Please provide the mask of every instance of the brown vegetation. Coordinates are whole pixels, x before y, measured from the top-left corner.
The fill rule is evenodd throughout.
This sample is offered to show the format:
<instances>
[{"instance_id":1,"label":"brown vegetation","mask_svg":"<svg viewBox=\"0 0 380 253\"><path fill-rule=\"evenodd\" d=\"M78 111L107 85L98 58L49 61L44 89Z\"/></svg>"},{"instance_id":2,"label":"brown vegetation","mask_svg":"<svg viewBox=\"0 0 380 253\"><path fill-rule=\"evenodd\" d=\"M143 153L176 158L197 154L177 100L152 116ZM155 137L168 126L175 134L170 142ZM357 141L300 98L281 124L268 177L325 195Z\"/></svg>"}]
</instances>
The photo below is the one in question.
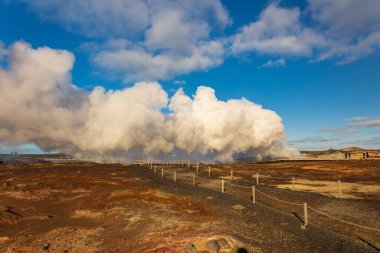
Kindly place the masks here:
<instances>
[{"instance_id":1,"label":"brown vegetation","mask_svg":"<svg viewBox=\"0 0 380 253\"><path fill-rule=\"evenodd\" d=\"M196 187L191 186L191 178L184 178L178 173L178 182L174 183L170 174L165 174L164 178L145 167L110 164L101 164L78 162L64 163L25 164L15 165L9 164L0 166L1 183L0 188L0 251L7 252L182 252L189 243L193 243L199 252L206 252L207 243L224 237L230 246L243 246L253 252L334 252L342 250L346 252L374 252L374 248L365 243L354 239L355 235L332 222L322 220L323 228L312 223L305 231L300 228L302 222L285 207L268 208L272 203L259 198L260 204L253 205L249 196L234 194L228 187L226 194L208 188L219 188L219 178L228 174L231 167L241 178L241 183L247 184L256 171L267 175L288 176L290 172L302 172L305 177L320 175L324 181L328 179L329 170L316 173L322 165L310 164L281 164L269 164L213 166L213 181L209 183L198 182ZM329 198L333 202L317 199L312 203L319 203L324 211L338 210L334 199ZM292 200L300 200L298 195L281 195L284 190L271 187L261 190ZM374 226L379 225L379 217L375 215L378 205L377 201L367 206ZM379 246L376 235L359 232L370 243ZM342 202L338 205L352 212L358 212L358 205ZM348 172L352 166L348 165L340 175L341 179L356 178ZM178 169L183 172L193 172L194 168L189 169L173 166L166 170ZM357 178L364 182L377 181L376 176ZM325 225L352 237L346 237L325 228ZM206 177L205 166L201 166L199 176ZM378 166L368 163L368 173L372 173L373 167ZM318 217L311 216L312 221Z\"/></svg>"}]
</instances>

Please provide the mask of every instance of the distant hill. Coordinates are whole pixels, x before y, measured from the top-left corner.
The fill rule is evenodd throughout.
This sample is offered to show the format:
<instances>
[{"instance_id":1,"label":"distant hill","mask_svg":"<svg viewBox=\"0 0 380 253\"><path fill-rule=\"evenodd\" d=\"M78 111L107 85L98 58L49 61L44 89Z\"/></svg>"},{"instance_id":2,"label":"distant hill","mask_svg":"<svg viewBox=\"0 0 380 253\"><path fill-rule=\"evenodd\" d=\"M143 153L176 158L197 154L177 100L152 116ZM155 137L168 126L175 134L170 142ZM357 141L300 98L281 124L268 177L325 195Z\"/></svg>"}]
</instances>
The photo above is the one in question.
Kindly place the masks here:
<instances>
[{"instance_id":1,"label":"distant hill","mask_svg":"<svg viewBox=\"0 0 380 253\"><path fill-rule=\"evenodd\" d=\"M340 149L340 151L349 152L357 152L361 151L359 152L370 151L368 150L357 147L347 147L349 148Z\"/></svg>"},{"instance_id":2,"label":"distant hill","mask_svg":"<svg viewBox=\"0 0 380 253\"><path fill-rule=\"evenodd\" d=\"M67 156L63 153L56 153L52 154L19 154L15 155L9 154L0 154L0 164L15 163L28 163L47 162L49 158L50 159L69 159L72 157L68 156Z\"/></svg>"},{"instance_id":3,"label":"distant hill","mask_svg":"<svg viewBox=\"0 0 380 253\"><path fill-rule=\"evenodd\" d=\"M348 148L337 149L333 149L331 148L327 150L317 151L300 151L301 153L308 154L312 153L315 154L333 154L337 152L350 152L354 153L359 152L379 151L380 151L380 149L365 149L358 147L346 147Z\"/></svg>"}]
</instances>

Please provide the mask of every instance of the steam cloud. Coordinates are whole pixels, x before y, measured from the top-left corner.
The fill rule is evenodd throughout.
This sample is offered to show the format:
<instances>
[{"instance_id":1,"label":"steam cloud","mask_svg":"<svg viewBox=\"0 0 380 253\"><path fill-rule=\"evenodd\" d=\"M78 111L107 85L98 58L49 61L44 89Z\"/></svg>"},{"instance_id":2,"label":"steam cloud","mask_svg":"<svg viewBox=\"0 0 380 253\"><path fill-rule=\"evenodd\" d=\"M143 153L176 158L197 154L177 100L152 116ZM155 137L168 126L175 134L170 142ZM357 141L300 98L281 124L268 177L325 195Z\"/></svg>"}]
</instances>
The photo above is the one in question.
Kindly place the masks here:
<instances>
[{"instance_id":1,"label":"steam cloud","mask_svg":"<svg viewBox=\"0 0 380 253\"><path fill-rule=\"evenodd\" d=\"M216 98L213 89L202 86L198 88L193 98L189 97L180 88L171 99L158 83L139 82L128 88L106 91L100 86L89 92L85 91L71 84L71 71L75 58L70 52L63 50L55 50L45 47L35 49L23 42L16 42L8 50L8 66L0 69L0 140L12 144L21 144L31 142L46 150L58 150L82 158L94 158L106 160L163 159L174 159L189 158L193 160L231 160L234 155L270 155L274 157L287 157L297 155L297 151L288 147L281 119L276 113L244 99L221 101ZM162 112L168 109L168 113Z\"/></svg>"}]
</instances>

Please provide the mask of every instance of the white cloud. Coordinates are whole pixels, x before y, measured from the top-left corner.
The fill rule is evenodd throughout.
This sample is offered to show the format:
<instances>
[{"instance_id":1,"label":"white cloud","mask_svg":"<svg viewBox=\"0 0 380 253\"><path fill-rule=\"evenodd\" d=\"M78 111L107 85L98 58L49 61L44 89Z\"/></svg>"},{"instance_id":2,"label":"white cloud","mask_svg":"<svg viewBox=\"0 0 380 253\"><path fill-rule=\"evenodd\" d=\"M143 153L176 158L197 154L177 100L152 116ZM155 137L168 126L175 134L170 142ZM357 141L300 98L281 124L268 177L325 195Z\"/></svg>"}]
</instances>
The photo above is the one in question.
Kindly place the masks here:
<instances>
[{"instance_id":1,"label":"white cloud","mask_svg":"<svg viewBox=\"0 0 380 253\"><path fill-rule=\"evenodd\" d=\"M357 131L357 129L353 128L322 128L324 129L319 129L319 132L329 132L337 134L349 134L356 133Z\"/></svg>"},{"instance_id":2,"label":"white cloud","mask_svg":"<svg viewBox=\"0 0 380 253\"><path fill-rule=\"evenodd\" d=\"M81 102L85 97L84 92L70 84L70 72L74 61L74 57L70 52L63 50L55 50L45 47L33 49L27 44L18 42L10 47L9 52L8 70L0 69L0 139L13 144L20 144L34 141L40 143L43 148L47 149L60 147L68 142L75 137L75 133L70 130L81 121L80 113L82 106ZM48 140L54 140L55 144L50 144Z\"/></svg>"},{"instance_id":3,"label":"white cloud","mask_svg":"<svg viewBox=\"0 0 380 253\"><path fill-rule=\"evenodd\" d=\"M57 21L70 31L72 31L92 37L131 37L139 35L145 29L149 26L149 10L145 1L137 0L127 0L129 1L117 0L100 1L92 0L68 0L64 1L60 0L53 0L49 1L41 0L22 0L36 13L43 19Z\"/></svg>"},{"instance_id":4,"label":"white cloud","mask_svg":"<svg viewBox=\"0 0 380 253\"><path fill-rule=\"evenodd\" d=\"M327 0L308 0L308 9L311 13L313 19L317 21L323 29L326 29L329 35L339 40L354 40L361 37L366 37L371 33L379 31L380 27L380 2L375 0L333 0L335 1Z\"/></svg>"},{"instance_id":5,"label":"white cloud","mask_svg":"<svg viewBox=\"0 0 380 253\"><path fill-rule=\"evenodd\" d=\"M312 62L331 60L340 64L347 64L377 52L380 47L380 11L379 2L372 0L338 0L334 1L324 0L308 0L305 9L281 7L280 3L269 4L260 14L258 19L240 28L238 32L227 37L222 30L233 22L221 0L133 0L129 1L119 0L102 1L92 0L53 0L49 1L39 0L18 0L24 2L41 18L58 22L69 31L73 31L85 36L101 39L96 42L85 43L82 47L90 51L91 60L108 74L120 76L127 82L146 80L170 79L174 76L195 71L204 71L222 64L225 57L252 53L280 58L284 60L301 57ZM273 66L274 62L269 61L267 66ZM281 65L281 61L277 61L276 65Z\"/></svg>"},{"instance_id":6,"label":"white cloud","mask_svg":"<svg viewBox=\"0 0 380 253\"><path fill-rule=\"evenodd\" d=\"M352 123L348 124L348 126L352 126L365 127L375 127L380 126L380 119L373 119L375 120L370 120L359 122Z\"/></svg>"},{"instance_id":7,"label":"white cloud","mask_svg":"<svg viewBox=\"0 0 380 253\"><path fill-rule=\"evenodd\" d=\"M144 43L148 48L153 49L163 49L176 51L186 53L190 51L198 38L196 37L203 37L208 36L208 29L200 27L200 30L204 30L206 31L196 32L191 29L196 28L190 24L185 22L181 19L182 13L176 10L171 10L163 12L158 15L153 19L152 26L146 31L145 35L146 39ZM192 35L198 36L193 38Z\"/></svg>"},{"instance_id":8,"label":"white cloud","mask_svg":"<svg viewBox=\"0 0 380 253\"><path fill-rule=\"evenodd\" d=\"M280 7L276 4L271 4L261 13L258 20L243 27L239 33L232 37L231 51L235 54L246 52L255 52L260 54L279 55L307 56L312 54L313 47L323 47L326 43L323 37L317 34L312 30L304 26L300 22L300 9L298 8L289 9Z\"/></svg>"},{"instance_id":9,"label":"white cloud","mask_svg":"<svg viewBox=\"0 0 380 253\"><path fill-rule=\"evenodd\" d=\"M43 18L57 21L69 30L92 37L106 37L106 43L86 43L81 47L89 51L95 65L103 68L112 75L117 74L122 76L124 80L128 82L144 80L152 80L169 79L178 74L185 74L194 71L203 71L221 64L224 58L224 46L220 39L211 39L210 32L221 30L232 22L227 11L219 0L198 0L194 1L180 0L138 0L126 1L122 0L100 1L91 0L73 1L53 0L51 1L34 0L26 2L33 11Z\"/></svg>"},{"instance_id":10,"label":"white cloud","mask_svg":"<svg viewBox=\"0 0 380 253\"><path fill-rule=\"evenodd\" d=\"M129 82L137 80L148 80L146 81L165 79L169 79L180 73L185 74L199 70L207 70L212 67L218 66L223 62L224 56L224 50L223 43L219 41L209 41L194 48L189 54L185 55L174 53L170 51L157 54L151 53L140 47L120 49L121 50L105 50L101 51L95 56L93 60L95 64L111 72L115 72L124 76L124 81Z\"/></svg>"},{"instance_id":11,"label":"white cloud","mask_svg":"<svg viewBox=\"0 0 380 253\"><path fill-rule=\"evenodd\" d=\"M356 40L351 43L344 43L340 41L335 41L331 43L329 48L322 52L318 55L317 60L320 61L330 59L336 59L339 64L347 64L374 53L380 48L380 31L372 33L366 37L361 38L357 38Z\"/></svg>"},{"instance_id":12,"label":"white cloud","mask_svg":"<svg viewBox=\"0 0 380 253\"><path fill-rule=\"evenodd\" d=\"M275 60L270 60L266 62L266 63L261 66L263 67L282 67L286 65L286 61L282 58Z\"/></svg>"},{"instance_id":13,"label":"white cloud","mask_svg":"<svg viewBox=\"0 0 380 253\"><path fill-rule=\"evenodd\" d=\"M288 142L292 144L303 143L322 143L336 141L341 139L339 138L331 137L315 136L310 136L308 137L307 137L295 140L291 140Z\"/></svg>"},{"instance_id":14,"label":"white cloud","mask_svg":"<svg viewBox=\"0 0 380 253\"><path fill-rule=\"evenodd\" d=\"M216 98L214 90L208 87L200 86L197 90L196 94L191 98L184 94L183 90L179 89L177 93L172 97L169 107L172 112L171 117L175 131L175 142L178 148L184 150L188 153L217 154L217 158L223 160L223 157L231 157L236 153L251 153L258 152L264 155L270 155L279 157L298 154L295 150L290 150L285 144L284 128L281 122L281 118L274 112L266 109L245 99L233 99L226 101L221 101Z\"/></svg>"},{"instance_id":15,"label":"white cloud","mask_svg":"<svg viewBox=\"0 0 380 253\"><path fill-rule=\"evenodd\" d=\"M252 53L281 56L286 57L306 57L314 61L333 60L338 62L338 64L347 64L374 53L380 48L380 7L378 2L371 0L360 1L352 0L339 0L335 1L323 0L309 0L306 13L310 14L313 22L308 27L302 21L300 8L285 8L281 7L277 4L271 4L260 14L259 19L245 26L236 35L231 38L231 51L233 54Z\"/></svg>"},{"instance_id":16,"label":"white cloud","mask_svg":"<svg viewBox=\"0 0 380 253\"><path fill-rule=\"evenodd\" d=\"M196 19L201 20L206 18L211 21L210 24L219 26L223 28L232 23L232 20L228 12L220 0L195 0L191 1L185 0L179 0L177 4L178 8L182 9L185 16L189 19ZM157 0L152 0L153 3Z\"/></svg>"},{"instance_id":17,"label":"white cloud","mask_svg":"<svg viewBox=\"0 0 380 253\"><path fill-rule=\"evenodd\" d=\"M345 120L348 121L364 121L369 120L377 117L363 116L359 116L361 117L355 117L347 119Z\"/></svg>"},{"instance_id":18,"label":"white cloud","mask_svg":"<svg viewBox=\"0 0 380 253\"><path fill-rule=\"evenodd\" d=\"M347 124L347 125L351 127L373 127L380 126L380 118L379 120L377 116L362 116L358 117L355 117L347 119L345 120L348 121L351 123Z\"/></svg>"},{"instance_id":19,"label":"white cloud","mask_svg":"<svg viewBox=\"0 0 380 253\"><path fill-rule=\"evenodd\" d=\"M71 84L70 72L74 62L74 57L70 52L63 50L55 50L45 47L34 49L24 42L17 42L9 49L9 69L0 68L0 140L5 143L15 145L35 143L43 149L58 150L80 157L98 157L103 160L119 158L123 160L172 158L173 151L178 159L185 158L214 160L212 159L229 160L236 154L243 153L249 156L255 155L290 156L298 153L287 146L284 130L281 119L276 113L244 99L221 101L216 98L213 88L199 87L193 99L183 93L181 88L171 99L157 82L139 82L130 87L113 91L98 87L90 92L86 92ZM165 114L163 110L171 111Z\"/></svg>"},{"instance_id":20,"label":"white cloud","mask_svg":"<svg viewBox=\"0 0 380 253\"><path fill-rule=\"evenodd\" d=\"M39 0L18 0L24 2L41 18L55 21L61 24L67 29L91 37L104 37L108 39L133 39L137 42L140 42L141 35L145 32L152 33L149 37L153 36L166 37L168 34L167 43L171 39L175 39L171 29L192 29L191 31L196 37L206 29L206 33L213 27L218 27L223 28L232 22L227 11L219 0L196 0L192 1L182 0L111 0L107 1L87 0L75 1L77 0L53 0L49 1ZM184 32L187 36L188 31L184 31L178 30L180 37ZM192 26L197 24L197 31Z\"/></svg>"}]
</instances>

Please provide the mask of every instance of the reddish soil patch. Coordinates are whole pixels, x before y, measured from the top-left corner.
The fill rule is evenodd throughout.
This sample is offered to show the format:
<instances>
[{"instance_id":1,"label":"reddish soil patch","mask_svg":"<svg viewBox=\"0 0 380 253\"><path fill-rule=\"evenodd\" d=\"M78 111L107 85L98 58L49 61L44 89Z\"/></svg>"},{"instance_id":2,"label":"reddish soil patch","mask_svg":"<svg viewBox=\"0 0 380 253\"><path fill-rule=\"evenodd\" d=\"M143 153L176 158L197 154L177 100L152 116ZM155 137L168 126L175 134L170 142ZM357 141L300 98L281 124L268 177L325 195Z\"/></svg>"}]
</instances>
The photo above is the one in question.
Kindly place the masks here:
<instances>
[{"instance_id":1,"label":"reddish soil patch","mask_svg":"<svg viewBox=\"0 0 380 253\"><path fill-rule=\"evenodd\" d=\"M271 202L253 205L248 194L237 196L228 194L230 189L224 194L206 187L219 187L219 181L214 181L207 184L201 183L194 188L191 184L191 178L182 178L178 175L179 181L175 183L167 174L164 178L145 167L78 162L11 165L0 165L0 252L169 252L181 252L190 243L194 243L200 252L205 252L207 240L225 238L231 246L243 246L253 252L376 252L374 248L363 242L337 233L323 226L312 224L305 230L300 229L302 222L285 208L281 211L265 206ZM278 194L279 189L261 189L267 193ZM286 197L292 200L298 197L292 193ZM220 172L225 173L228 168L221 168ZM326 209L336 210L333 205ZM251 172L251 167L242 167ZM316 202L325 203L319 198ZM244 184L244 175L242 175L242 184ZM198 175L203 176L202 171Z\"/></svg>"}]
</instances>

